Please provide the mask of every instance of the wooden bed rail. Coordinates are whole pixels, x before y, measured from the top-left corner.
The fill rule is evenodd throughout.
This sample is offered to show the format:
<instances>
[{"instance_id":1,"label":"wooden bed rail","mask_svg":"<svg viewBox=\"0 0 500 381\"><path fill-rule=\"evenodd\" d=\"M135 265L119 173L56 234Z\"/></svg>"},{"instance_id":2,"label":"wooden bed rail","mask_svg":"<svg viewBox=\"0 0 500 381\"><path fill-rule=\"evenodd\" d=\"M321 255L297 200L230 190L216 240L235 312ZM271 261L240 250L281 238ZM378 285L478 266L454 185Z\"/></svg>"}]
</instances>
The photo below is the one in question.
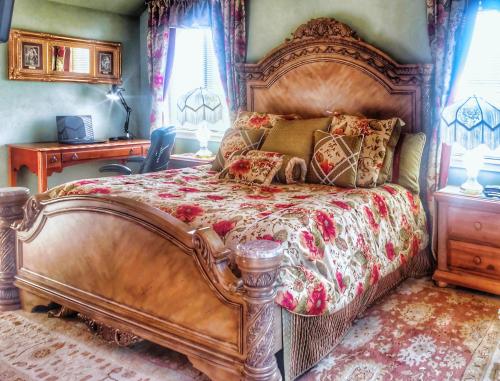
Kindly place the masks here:
<instances>
[{"instance_id":1,"label":"wooden bed rail","mask_svg":"<svg viewBox=\"0 0 500 381\"><path fill-rule=\"evenodd\" d=\"M275 355L282 347L280 309L274 302L277 278L283 254L276 243L256 241L248 243L235 253L227 249L218 235L210 228L192 230L185 224L167 214L146 205L117 197L75 196L51 199L45 193L30 197L26 188L0 188L0 311L27 307L26 299L36 297L62 305L68 311L80 311L93 325L101 324L125 335L143 338L185 354L196 367L214 380L281 381ZM232 255L240 273L237 277L230 268L230 259ZM202 307L209 311L209 320Z\"/></svg>"}]
</instances>

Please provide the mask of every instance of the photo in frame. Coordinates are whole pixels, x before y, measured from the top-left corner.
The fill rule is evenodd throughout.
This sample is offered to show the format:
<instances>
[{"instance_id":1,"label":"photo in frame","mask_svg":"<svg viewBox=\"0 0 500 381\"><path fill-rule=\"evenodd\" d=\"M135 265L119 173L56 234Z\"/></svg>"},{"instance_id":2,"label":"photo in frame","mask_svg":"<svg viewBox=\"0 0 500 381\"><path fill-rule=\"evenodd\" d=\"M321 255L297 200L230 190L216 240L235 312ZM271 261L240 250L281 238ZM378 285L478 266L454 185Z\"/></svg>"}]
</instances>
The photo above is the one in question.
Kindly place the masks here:
<instances>
[{"instance_id":1,"label":"photo in frame","mask_svg":"<svg viewBox=\"0 0 500 381\"><path fill-rule=\"evenodd\" d=\"M43 53L42 44L33 43L29 42L22 42L22 65L23 69L36 70L43 70Z\"/></svg>"},{"instance_id":2,"label":"photo in frame","mask_svg":"<svg viewBox=\"0 0 500 381\"><path fill-rule=\"evenodd\" d=\"M99 74L104 75L112 75L113 73L113 53L111 52L99 52Z\"/></svg>"}]
</instances>

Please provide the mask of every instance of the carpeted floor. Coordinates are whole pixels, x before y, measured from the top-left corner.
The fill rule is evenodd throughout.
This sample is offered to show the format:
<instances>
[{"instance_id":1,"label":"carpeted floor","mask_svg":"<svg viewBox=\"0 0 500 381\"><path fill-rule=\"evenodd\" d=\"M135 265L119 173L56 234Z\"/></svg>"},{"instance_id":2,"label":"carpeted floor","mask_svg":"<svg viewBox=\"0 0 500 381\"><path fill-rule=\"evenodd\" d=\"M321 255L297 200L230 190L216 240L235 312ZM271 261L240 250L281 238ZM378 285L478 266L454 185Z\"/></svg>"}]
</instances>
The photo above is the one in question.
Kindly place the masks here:
<instances>
[{"instance_id":1,"label":"carpeted floor","mask_svg":"<svg viewBox=\"0 0 500 381\"><path fill-rule=\"evenodd\" d=\"M392 293L370 309L357 321L339 346L317 366L301 377L300 381L322 380L326 381L349 380L365 381L386 380L481 380L500 381L500 322L499 318L500 298L458 289L438 289L428 280L408 280ZM20 312L0 313L0 381L29 381L33 380L56 381L159 381L208 380L205 376L193 369L185 357L177 353L146 342L139 343L129 348L121 348L107 343L91 334L83 323L72 320L48 319L45 315Z\"/></svg>"}]
</instances>

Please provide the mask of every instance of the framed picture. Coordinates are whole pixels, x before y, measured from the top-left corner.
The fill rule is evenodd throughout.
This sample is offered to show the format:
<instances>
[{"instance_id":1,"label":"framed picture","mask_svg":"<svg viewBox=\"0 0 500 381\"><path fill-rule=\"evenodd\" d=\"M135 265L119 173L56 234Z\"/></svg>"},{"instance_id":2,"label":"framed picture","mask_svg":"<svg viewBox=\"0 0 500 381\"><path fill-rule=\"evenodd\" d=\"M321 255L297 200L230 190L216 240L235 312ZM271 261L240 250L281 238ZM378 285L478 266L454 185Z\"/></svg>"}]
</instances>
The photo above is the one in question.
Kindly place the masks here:
<instances>
[{"instance_id":1,"label":"framed picture","mask_svg":"<svg viewBox=\"0 0 500 381\"><path fill-rule=\"evenodd\" d=\"M99 67L99 74L104 75L112 75L113 73L113 53L111 52L99 52L99 58L98 60L99 64L98 69Z\"/></svg>"},{"instance_id":2,"label":"framed picture","mask_svg":"<svg viewBox=\"0 0 500 381\"><path fill-rule=\"evenodd\" d=\"M42 45L40 44L28 42L22 42L22 65L23 69L36 70L43 70L43 52Z\"/></svg>"}]
</instances>

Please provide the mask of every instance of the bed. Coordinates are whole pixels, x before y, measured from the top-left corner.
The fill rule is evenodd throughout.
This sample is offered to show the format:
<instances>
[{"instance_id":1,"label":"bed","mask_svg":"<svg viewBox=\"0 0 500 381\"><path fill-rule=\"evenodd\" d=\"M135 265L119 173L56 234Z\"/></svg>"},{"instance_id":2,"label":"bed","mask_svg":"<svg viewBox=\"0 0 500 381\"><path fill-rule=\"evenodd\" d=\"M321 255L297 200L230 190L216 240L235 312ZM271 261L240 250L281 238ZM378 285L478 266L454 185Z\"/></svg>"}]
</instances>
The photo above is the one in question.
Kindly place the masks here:
<instances>
[{"instance_id":1,"label":"bed","mask_svg":"<svg viewBox=\"0 0 500 381\"><path fill-rule=\"evenodd\" d=\"M193 365L215 380L264 380L295 379L333 349L357 314L408 276L424 274L431 269L423 207L419 197L397 185L390 184L374 189L345 189L307 184L260 187L215 180L207 166L132 177L86 180L64 185L30 198L24 207L24 216L15 226L16 235L6 234L1 244L3 253L17 252L17 273L15 282L25 308L40 300L57 302L68 310L78 311L91 321L112 328L118 337L140 337L186 354ZM256 64L244 64L239 67L241 90L247 110L317 117L335 108L380 118L396 116L405 119L409 132L422 131L430 113L430 65L401 65L373 46L361 40L351 28L333 19L313 19L298 28L291 37ZM312 247L307 236L308 221L321 232L324 241L331 240L345 249L370 246L367 242L345 238L343 243L336 242L347 229L351 232L380 230L401 242L402 252L395 253L372 236L370 240L374 264L367 273L355 260L324 262L320 267L312 260L306 269L297 252L325 256L325 248ZM252 240L274 240L282 242L286 252L266 257L257 252L235 253L236 244ZM307 304L308 296L300 293L289 295L300 277L324 284L318 295L327 295L328 303ZM326 230L321 213L337 219L334 230ZM5 197L0 203L0 209L13 211L12 206ZM390 217L383 221L370 215L372 211ZM383 254L375 247L386 247ZM282 228L286 219L289 229Z\"/></svg>"}]
</instances>

